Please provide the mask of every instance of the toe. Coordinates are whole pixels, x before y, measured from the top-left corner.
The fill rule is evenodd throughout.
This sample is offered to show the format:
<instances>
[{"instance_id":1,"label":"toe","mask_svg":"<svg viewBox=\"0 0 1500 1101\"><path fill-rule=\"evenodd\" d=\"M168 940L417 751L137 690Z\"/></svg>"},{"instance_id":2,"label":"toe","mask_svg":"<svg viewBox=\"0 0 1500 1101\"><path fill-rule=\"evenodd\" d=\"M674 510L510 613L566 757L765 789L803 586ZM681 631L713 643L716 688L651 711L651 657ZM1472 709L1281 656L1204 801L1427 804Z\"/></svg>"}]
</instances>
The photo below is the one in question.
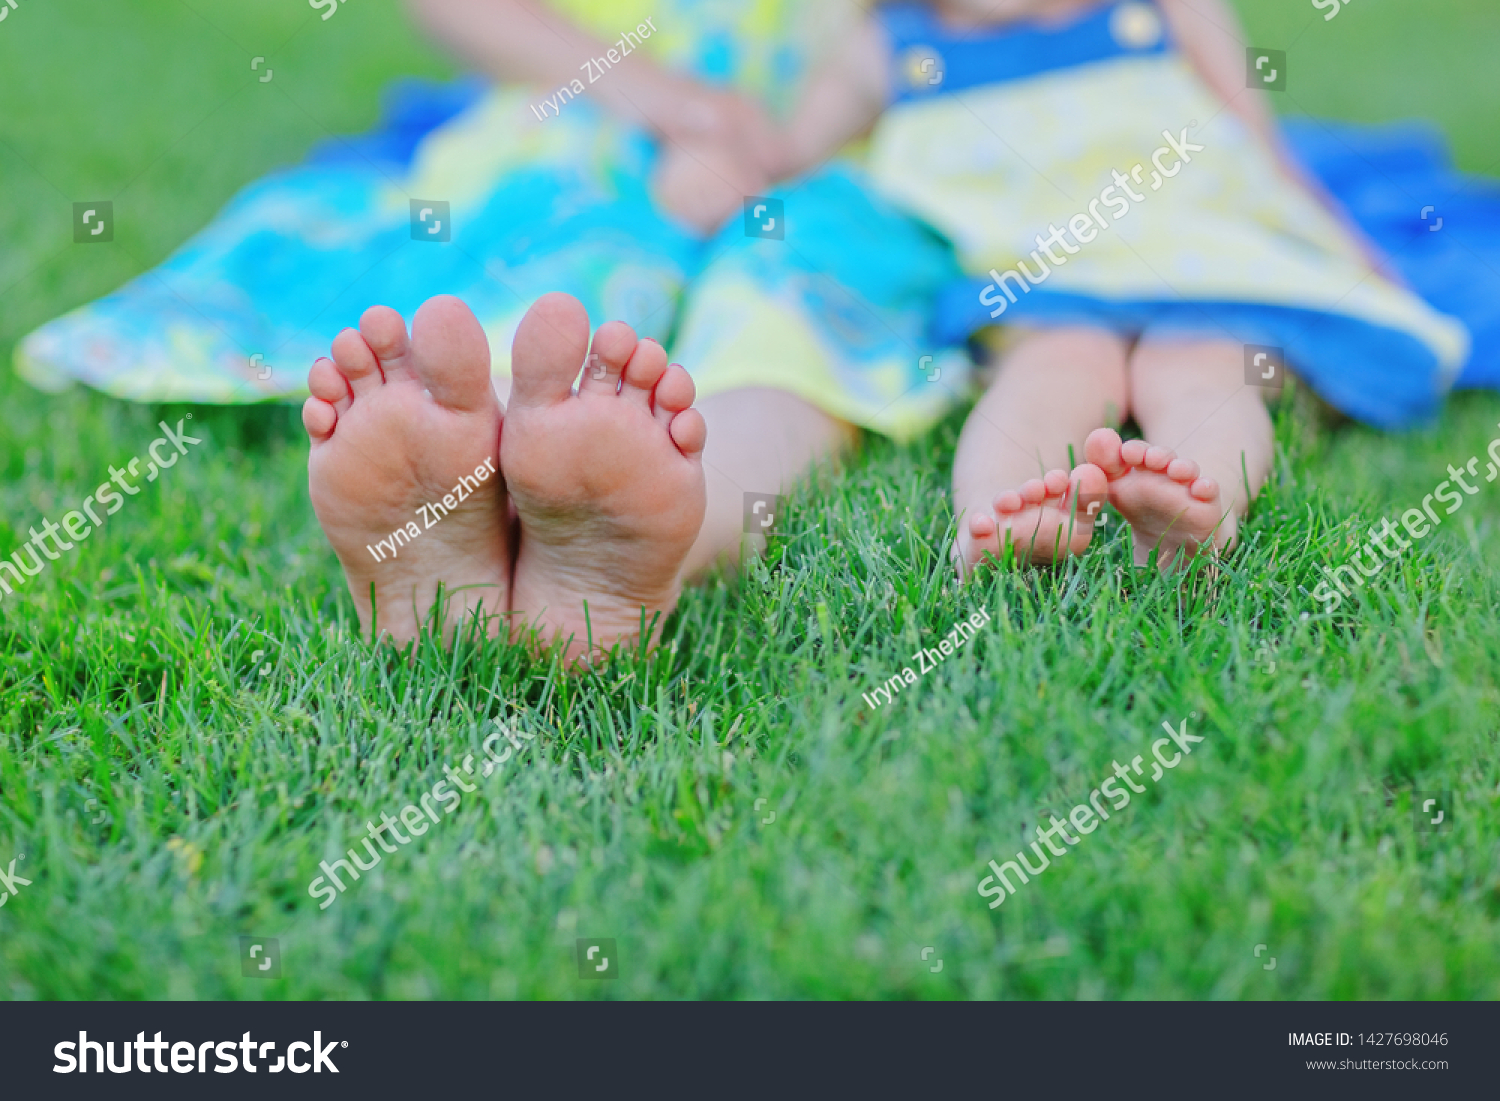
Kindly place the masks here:
<instances>
[{"instance_id":1,"label":"toe","mask_svg":"<svg viewBox=\"0 0 1500 1101\"><path fill-rule=\"evenodd\" d=\"M359 332L351 328L345 328L333 341L331 350L333 359L344 377L348 380L354 397L367 393L384 383L384 379L377 358Z\"/></svg>"},{"instance_id":2,"label":"toe","mask_svg":"<svg viewBox=\"0 0 1500 1101\"><path fill-rule=\"evenodd\" d=\"M674 417L690 407L695 396L695 386L689 373L679 365L674 364L669 366L658 382L653 392L653 405L655 418L665 426L671 424Z\"/></svg>"},{"instance_id":3,"label":"toe","mask_svg":"<svg viewBox=\"0 0 1500 1101\"><path fill-rule=\"evenodd\" d=\"M337 413L333 405L328 402L312 396L306 400L303 407L303 423L311 438L316 441L327 439L332 435L337 421Z\"/></svg>"},{"instance_id":4,"label":"toe","mask_svg":"<svg viewBox=\"0 0 1500 1101\"><path fill-rule=\"evenodd\" d=\"M1201 477L1193 481L1189 488L1190 494L1198 500L1211 501L1217 498L1219 494L1219 485L1213 478Z\"/></svg>"},{"instance_id":5,"label":"toe","mask_svg":"<svg viewBox=\"0 0 1500 1101\"><path fill-rule=\"evenodd\" d=\"M993 537L998 529L994 518L981 512L968 517L968 527L970 535L977 539L987 539Z\"/></svg>"},{"instance_id":6,"label":"toe","mask_svg":"<svg viewBox=\"0 0 1500 1101\"><path fill-rule=\"evenodd\" d=\"M353 393L348 382L333 361L325 357L317 360L309 371L308 380L309 390L314 397L332 405L339 414L345 412L351 406Z\"/></svg>"},{"instance_id":7,"label":"toe","mask_svg":"<svg viewBox=\"0 0 1500 1101\"><path fill-rule=\"evenodd\" d=\"M1121 459L1127 467L1139 467L1144 464L1148 446L1142 440L1132 440L1122 443L1120 453Z\"/></svg>"},{"instance_id":8,"label":"toe","mask_svg":"<svg viewBox=\"0 0 1500 1101\"><path fill-rule=\"evenodd\" d=\"M1160 473L1165 472L1175 457L1174 453L1169 449L1155 446L1147 447L1144 462L1145 468L1153 472Z\"/></svg>"},{"instance_id":9,"label":"toe","mask_svg":"<svg viewBox=\"0 0 1500 1101\"><path fill-rule=\"evenodd\" d=\"M360 319L359 332L366 344L379 362L384 376L387 382L410 376L409 356L410 344L405 323L400 314L388 307L378 305L368 308Z\"/></svg>"},{"instance_id":10,"label":"toe","mask_svg":"<svg viewBox=\"0 0 1500 1101\"><path fill-rule=\"evenodd\" d=\"M1065 508L1071 525L1077 525L1071 538L1071 550L1075 553L1082 553L1091 537L1093 525L1099 521L1102 508L1108 499L1109 481L1103 470L1091 463L1084 463L1074 468L1069 477L1069 495Z\"/></svg>"},{"instance_id":11,"label":"toe","mask_svg":"<svg viewBox=\"0 0 1500 1101\"><path fill-rule=\"evenodd\" d=\"M594 336L579 389L581 393L597 393L612 396L617 392L621 376L627 363L639 343L633 328L621 321L611 321L600 327Z\"/></svg>"},{"instance_id":12,"label":"toe","mask_svg":"<svg viewBox=\"0 0 1500 1101\"><path fill-rule=\"evenodd\" d=\"M1191 460L1178 458L1173 460L1167 468L1167 474L1173 481L1183 484L1188 484L1196 480L1201 472L1197 463Z\"/></svg>"},{"instance_id":13,"label":"toe","mask_svg":"<svg viewBox=\"0 0 1500 1101\"><path fill-rule=\"evenodd\" d=\"M700 455L706 443L707 435L706 421L696 409L687 409L675 415L670 423L669 432L675 444L685 456L692 457Z\"/></svg>"},{"instance_id":14,"label":"toe","mask_svg":"<svg viewBox=\"0 0 1500 1101\"><path fill-rule=\"evenodd\" d=\"M1060 497L1067 492L1070 482L1068 472L1058 469L1050 471L1045 475L1044 483L1048 497Z\"/></svg>"},{"instance_id":15,"label":"toe","mask_svg":"<svg viewBox=\"0 0 1500 1101\"><path fill-rule=\"evenodd\" d=\"M1020 487L1019 493L1025 503L1033 506L1041 504L1046 498L1047 492L1045 483L1039 479L1030 479Z\"/></svg>"},{"instance_id":16,"label":"toe","mask_svg":"<svg viewBox=\"0 0 1500 1101\"><path fill-rule=\"evenodd\" d=\"M1108 491L1108 478L1104 471L1093 463L1084 463L1075 468L1071 474L1070 479L1085 509L1090 502L1099 501Z\"/></svg>"},{"instance_id":17,"label":"toe","mask_svg":"<svg viewBox=\"0 0 1500 1101\"><path fill-rule=\"evenodd\" d=\"M1012 490L1003 492L994 498L993 507L997 513L1006 514L1020 511L1026 504L1018 492Z\"/></svg>"},{"instance_id":18,"label":"toe","mask_svg":"<svg viewBox=\"0 0 1500 1101\"><path fill-rule=\"evenodd\" d=\"M1101 428L1093 431L1088 437L1085 444L1085 456L1089 463L1099 469L1109 478L1117 478L1124 475L1128 468L1122 457L1122 441L1117 432L1109 428Z\"/></svg>"},{"instance_id":19,"label":"toe","mask_svg":"<svg viewBox=\"0 0 1500 1101\"><path fill-rule=\"evenodd\" d=\"M653 392L666 373L668 366L668 359L665 348L650 339L639 342L624 372L621 395L643 409L650 409L653 401Z\"/></svg>"},{"instance_id":20,"label":"toe","mask_svg":"<svg viewBox=\"0 0 1500 1101\"><path fill-rule=\"evenodd\" d=\"M484 330L470 309L459 299L450 295L441 295L430 299L419 308L413 319L409 361L411 371L440 406L459 411L481 410L498 401L491 380L490 352Z\"/></svg>"},{"instance_id":21,"label":"toe","mask_svg":"<svg viewBox=\"0 0 1500 1101\"><path fill-rule=\"evenodd\" d=\"M558 404L571 396L573 383L586 357L590 332L587 312L576 298L560 292L553 292L543 296L534 303L520 322L512 346L512 386L510 398L511 409Z\"/></svg>"}]
</instances>

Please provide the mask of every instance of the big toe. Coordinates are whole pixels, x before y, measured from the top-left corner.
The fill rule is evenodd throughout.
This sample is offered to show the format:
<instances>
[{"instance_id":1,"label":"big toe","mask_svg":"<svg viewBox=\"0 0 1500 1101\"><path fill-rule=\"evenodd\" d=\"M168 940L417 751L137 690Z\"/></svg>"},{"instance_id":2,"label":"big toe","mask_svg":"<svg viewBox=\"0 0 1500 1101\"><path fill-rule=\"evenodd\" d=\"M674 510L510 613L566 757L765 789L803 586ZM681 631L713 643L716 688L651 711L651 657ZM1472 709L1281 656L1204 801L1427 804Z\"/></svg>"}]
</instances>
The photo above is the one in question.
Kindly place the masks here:
<instances>
[{"instance_id":1,"label":"big toe","mask_svg":"<svg viewBox=\"0 0 1500 1101\"><path fill-rule=\"evenodd\" d=\"M545 294L534 303L520 322L512 346L512 407L555 404L568 398L588 352L590 331L587 311L576 298L561 292Z\"/></svg>"},{"instance_id":2,"label":"big toe","mask_svg":"<svg viewBox=\"0 0 1500 1101\"><path fill-rule=\"evenodd\" d=\"M1075 467L1070 476L1070 482L1076 489L1080 502L1085 506L1093 500L1097 501L1108 494L1108 477L1102 468L1090 461Z\"/></svg>"},{"instance_id":3,"label":"big toe","mask_svg":"<svg viewBox=\"0 0 1500 1101\"><path fill-rule=\"evenodd\" d=\"M1096 467L1109 479L1121 477L1129 471L1129 465L1122 456L1122 440L1117 432L1109 428L1099 428L1090 433L1085 443L1084 454L1088 463Z\"/></svg>"},{"instance_id":4,"label":"big toe","mask_svg":"<svg viewBox=\"0 0 1500 1101\"><path fill-rule=\"evenodd\" d=\"M438 403L451 409L466 410L479 409L494 400L490 369L490 352L484 330L472 312L461 300L448 294L429 299L419 308L413 320L410 359L417 378Z\"/></svg>"}]
</instances>

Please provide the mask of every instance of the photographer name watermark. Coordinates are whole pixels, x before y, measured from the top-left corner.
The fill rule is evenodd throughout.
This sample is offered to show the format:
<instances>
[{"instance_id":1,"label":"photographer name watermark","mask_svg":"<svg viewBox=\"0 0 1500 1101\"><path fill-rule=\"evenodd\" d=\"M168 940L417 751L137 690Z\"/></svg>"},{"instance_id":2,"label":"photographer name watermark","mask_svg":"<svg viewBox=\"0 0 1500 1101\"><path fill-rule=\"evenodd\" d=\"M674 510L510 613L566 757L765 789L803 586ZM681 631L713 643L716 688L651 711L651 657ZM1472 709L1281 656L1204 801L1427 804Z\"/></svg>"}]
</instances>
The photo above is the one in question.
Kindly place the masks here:
<instances>
[{"instance_id":1,"label":"photographer name watermark","mask_svg":"<svg viewBox=\"0 0 1500 1101\"><path fill-rule=\"evenodd\" d=\"M872 711L882 705L881 692L885 694L884 703L890 703L903 688L916 685L919 675L924 676L950 657L983 627L991 621L986 610L982 608L965 619L958 622L935 648L922 648L911 658L919 665L919 672L914 672L909 666L873 689L871 693L862 692L863 698Z\"/></svg>"},{"instance_id":2,"label":"photographer name watermark","mask_svg":"<svg viewBox=\"0 0 1500 1101\"><path fill-rule=\"evenodd\" d=\"M419 529L415 521L408 522L405 527L397 529L373 547L367 544L367 550L377 562L384 560L388 550L392 558L398 557L399 548L408 544L420 536L423 530L430 529L451 511L495 471L492 458L475 468L474 474L462 476L451 492L444 495L440 504L425 504L416 509L416 514L425 520L425 528Z\"/></svg>"},{"instance_id":3,"label":"photographer name watermark","mask_svg":"<svg viewBox=\"0 0 1500 1101\"><path fill-rule=\"evenodd\" d=\"M632 43L637 47L656 30L653 20L648 17L644 23L639 24L633 33L628 30L623 32L619 39L601 57L589 59L578 67L587 74L589 84L596 83L602 76L635 50L631 49ZM560 115L561 107L586 90L584 84L579 78L574 78L562 87L550 98L542 100L540 112L535 104L531 105L532 112L540 120L545 120L549 106L554 117Z\"/></svg>"}]
</instances>

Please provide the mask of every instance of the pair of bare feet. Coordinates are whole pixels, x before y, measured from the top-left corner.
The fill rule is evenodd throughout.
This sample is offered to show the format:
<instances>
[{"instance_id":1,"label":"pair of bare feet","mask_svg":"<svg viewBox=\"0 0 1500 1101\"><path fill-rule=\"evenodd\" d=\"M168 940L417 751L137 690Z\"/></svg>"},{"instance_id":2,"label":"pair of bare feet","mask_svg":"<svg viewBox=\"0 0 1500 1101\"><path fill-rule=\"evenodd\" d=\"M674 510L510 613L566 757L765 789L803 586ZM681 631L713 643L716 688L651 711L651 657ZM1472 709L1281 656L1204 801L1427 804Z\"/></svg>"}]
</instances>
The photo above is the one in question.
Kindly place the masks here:
<instances>
[{"instance_id":1,"label":"pair of bare feet","mask_svg":"<svg viewBox=\"0 0 1500 1101\"><path fill-rule=\"evenodd\" d=\"M702 456L707 430L687 372L621 322L606 323L591 338L586 310L570 295L550 294L537 301L520 324L513 346L510 405L503 409L491 382L488 342L478 321L459 299L441 295L421 306L409 332L396 311L374 306L312 367L303 418L311 439L309 486L314 509L341 563L365 633L409 642L436 620L447 637L477 616L487 635L563 642L570 662L651 636L680 598L685 561L702 525L706 503ZM1047 561L1084 551L1093 536L1098 504L1108 499L1132 525L1138 564L1156 548L1161 564L1233 541L1237 519L1221 500L1220 487L1190 461L1102 428L1088 436L1084 463L1070 473L1058 469L993 499L993 512L967 517L954 554L965 573L1011 540L1025 559Z\"/></svg>"},{"instance_id":2,"label":"pair of bare feet","mask_svg":"<svg viewBox=\"0 0 1500 1101\"><path fill-rule=\"evenodd\" d=\"M1046 563L1083 552L1091 542L1102 505L1106 500L1131 524L1135 563L1146 566L1153 550L1163 570L1197 555L1205 546L1220 549L1231 547L1237 532L1237 516L1223 500L1217 481L1203 476L1197 463L1140 440L1123 441L1113 429L1099 427L1086 438L1085 461L1070 473L1059 468L995 497L991 513L971 514L963 525L954 556L962 572L968 572L1012 543L1018 559Z\"/></svg>"},{"instance_id":3,"label":"pair of bare feet","mask_svg":"<svg viewBox=\"0 0 1500 1101\"><path fill-rule=\"evenodd\" d=\"M561 641L573 661L649 635L679 599L683 561L701 526L706 502L701 459L707 428L695 409L693 380L653 340L640 340L623 322L606 323L592 337L583 305L565 294L550 294L537 301L520 324L513 346L510 406L503 408L491 382L489 345L477 319L459 299L435 297L418 309L409 334L399 313L374 306L311 368L303 421L311 438L309 489L315 512L344 569L364 633L405 643L433 623L434 604L446 638L478 617L487 635Z\"/></svg>"}]
</instances>

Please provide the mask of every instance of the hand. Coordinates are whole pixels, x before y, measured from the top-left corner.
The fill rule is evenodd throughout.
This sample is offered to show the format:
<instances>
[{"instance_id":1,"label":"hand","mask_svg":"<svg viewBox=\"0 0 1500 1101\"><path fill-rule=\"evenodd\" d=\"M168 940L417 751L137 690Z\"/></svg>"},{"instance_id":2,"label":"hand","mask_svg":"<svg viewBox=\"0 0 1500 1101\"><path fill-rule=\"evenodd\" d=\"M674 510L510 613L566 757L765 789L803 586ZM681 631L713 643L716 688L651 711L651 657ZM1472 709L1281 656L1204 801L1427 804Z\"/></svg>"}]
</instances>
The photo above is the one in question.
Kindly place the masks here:
<instances>
[{"instance_id":1,"label":"hand","mask_svg":"<svg viewBox=\"0 0 1500 1101\"><path fill-rule=\"evenodd\" d=\"M771 180L768 174L739 148L724 141L701 138L664 141L653 181L653 191L660 206L704 235L714 232L741 209L745 196L762 194Z\"/></svg>"},{"instance_id":2,"label":"hand","mask_svg":"<svg viewBox=\"0 0 1500 1101\"><path fill-rule=\"evenodd\" d=\"M675 117L660 129L665 139L690 147L705 143L716 143L733 151L738 159L755 167L769 179L779 179L783 174L780 167L787 161L786 138L758 102L737 92L726 92L694 85L691 92L685 96Z\"/></svg>"}]
</instances>

